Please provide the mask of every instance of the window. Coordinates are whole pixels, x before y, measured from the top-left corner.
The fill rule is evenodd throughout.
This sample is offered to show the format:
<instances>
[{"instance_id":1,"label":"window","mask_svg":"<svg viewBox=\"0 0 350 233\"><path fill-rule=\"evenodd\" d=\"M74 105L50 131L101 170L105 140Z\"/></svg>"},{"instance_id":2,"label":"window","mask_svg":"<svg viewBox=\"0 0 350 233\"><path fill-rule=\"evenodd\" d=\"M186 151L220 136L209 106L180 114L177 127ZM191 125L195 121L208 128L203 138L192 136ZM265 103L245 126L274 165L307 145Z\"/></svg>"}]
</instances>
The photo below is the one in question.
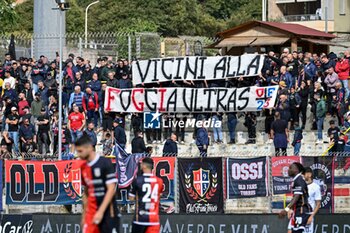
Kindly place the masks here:
<instances>
[{"instance_id":1,"label":"window","mask_svg":"<svg viewBox=\"0 0 350 233\"><path fill-rule=\"evenodd\" d=\"M339 14L341 15L345 15L346 13L346 0L339 0Z\"/></svg>"}]
</instances>

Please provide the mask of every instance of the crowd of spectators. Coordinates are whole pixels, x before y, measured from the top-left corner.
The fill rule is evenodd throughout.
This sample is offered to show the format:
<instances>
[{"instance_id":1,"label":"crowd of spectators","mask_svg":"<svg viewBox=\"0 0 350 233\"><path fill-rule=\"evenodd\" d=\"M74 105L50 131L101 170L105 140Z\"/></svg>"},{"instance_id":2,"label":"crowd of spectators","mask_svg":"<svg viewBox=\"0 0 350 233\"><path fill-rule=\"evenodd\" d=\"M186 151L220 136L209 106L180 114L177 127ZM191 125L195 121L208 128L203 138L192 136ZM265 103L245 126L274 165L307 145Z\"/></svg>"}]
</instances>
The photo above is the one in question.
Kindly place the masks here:
<instances>
[{"instance_id":1,"label":"crowd of spectators","mask_svg":"<svg viewBox=\"0 0 350 233\"><path fill-rule=\"evenodd\" d=\"M350 116L348 112L350 101L349 89L350 54L348 50L341 54L320 54L298 51L291 52L286 47L280 55L271 51L266 56L263 69L257 77L241 77L222 80L176 81L152 84L142 84L137 87L174 87L209 88L224 87L231 88L253 86L266 86L279 85L278 96L275 108L256 112L239 113L233 112L225 113L229 140L223 138L223 126L216 125L210 129L203 127L194 130L193 138L185 138L185 128L173 127L168 122L194 117L199 120L223 121L223 113L187 114L165 113L161 116L170 127L158 129L143 129L143 114L134 113L130 114L103 111L104 95L107 86L123 89L133 87L131 67L128 60L119 60L115 63L109 57L102 57L97 60L96 65L92 65L90 61L70 54L63 64L63 86L59 86L59 57L52 61L42 55L38 60L27 58L13 59L8 53L0 64L0 89L2 109L0 114L2 138L0 152L3 158L18 157L27 153L33 153L53 155L58 151L58 135L62 134L63 153L69 157L74 151L74 141L85 133L92 138L95 145L102 145L104 155L110 155L116 142L123 148L128 144L125 129L126 118L130 118L131 153L152 153L152 147L147 147L146 144L164 144L163 150L164 156L177 155L177 144L194 140L202 156L206 156L209 143L236 143L236 128L238 121L242 118L249 137L245 144L256 144L256 127L258 117L265 117L265 131L275 146L277 155L286 155L289 142L289 131L294 130L294 137L290 142L294 149L294 155L299 154L303 138L303 131L307 127L317 131L317 144L328 142L333 146L331 151L345 151L347 141L346 130L350 125ZM63 131L58 131L58 92L62 88L63 118ZM323 124L328 114L332 118L328 132L329 140L323 138ZM306 123L310 118L310 124Z\"/></svg>"}]
</instances>

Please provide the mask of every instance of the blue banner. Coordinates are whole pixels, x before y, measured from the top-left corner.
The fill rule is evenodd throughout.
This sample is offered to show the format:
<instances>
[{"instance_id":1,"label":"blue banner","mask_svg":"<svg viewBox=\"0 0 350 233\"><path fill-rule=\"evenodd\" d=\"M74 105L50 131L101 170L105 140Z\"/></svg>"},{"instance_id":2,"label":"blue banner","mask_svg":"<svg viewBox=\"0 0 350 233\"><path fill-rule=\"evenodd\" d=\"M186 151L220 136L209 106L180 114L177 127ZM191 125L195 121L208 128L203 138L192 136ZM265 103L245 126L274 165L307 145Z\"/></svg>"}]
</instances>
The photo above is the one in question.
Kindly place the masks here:
<instances>
[{"instance_id":1,"label":"blue banner","mask_svg":"<svg viewBox=\"0 0 350 233\"><path fill-rule=\"evenodd\" d=\"M238 198L246 198L263 196L267 196L267 183L268 185L267 176L267 168L266 157L258 157L260 158L244 159L239 159L227 158L227 199Z\"/></svg>"}]
</instances>

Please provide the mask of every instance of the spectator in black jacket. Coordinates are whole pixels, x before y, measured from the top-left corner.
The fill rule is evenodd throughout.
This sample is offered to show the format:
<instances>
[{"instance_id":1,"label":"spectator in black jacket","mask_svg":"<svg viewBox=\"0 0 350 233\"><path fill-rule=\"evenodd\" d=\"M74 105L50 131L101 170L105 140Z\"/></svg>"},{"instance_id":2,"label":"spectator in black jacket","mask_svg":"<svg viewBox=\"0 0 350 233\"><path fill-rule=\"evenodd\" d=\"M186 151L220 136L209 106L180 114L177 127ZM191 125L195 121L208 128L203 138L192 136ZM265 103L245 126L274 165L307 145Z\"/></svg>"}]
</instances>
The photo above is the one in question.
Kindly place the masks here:
<instances>
[{"instance_id":1,"label":"spectator in black jacket","mask_svg":"<svg viewBox=\"0 0 350 233\"><path fill-rule=\"evenodd\" d=\"M113 137L116 143L118 143L121 148L125 149L126 141L126 134L124 129L121 124L122 122L122 120L120 119L115 119L113 123Z\"/></svg>"},{"instance_id":2,"label":"spectator in black jacket","mask_svg":"<svg viewBox=\"0 0 350 233\"><path fill-rule=\"evenodd\" d=\"M139 153L146 153L147 151L143 137L143 132L137 132L136 137L132 140L131 144L132 148L132 154Z\"/></svg>"},{"instance_id":3,"label":"spectator in black jacket","mask_svg":"<svg viewBox=\"0 0 350 233\"><path fill-rule=\"evenodd\" d=\"M175 133L172 133L169 139L167 139L164 145L163 150L163 157L177 156L178 152L177 141L177 137Z\"/></svg>"}]
</instances>

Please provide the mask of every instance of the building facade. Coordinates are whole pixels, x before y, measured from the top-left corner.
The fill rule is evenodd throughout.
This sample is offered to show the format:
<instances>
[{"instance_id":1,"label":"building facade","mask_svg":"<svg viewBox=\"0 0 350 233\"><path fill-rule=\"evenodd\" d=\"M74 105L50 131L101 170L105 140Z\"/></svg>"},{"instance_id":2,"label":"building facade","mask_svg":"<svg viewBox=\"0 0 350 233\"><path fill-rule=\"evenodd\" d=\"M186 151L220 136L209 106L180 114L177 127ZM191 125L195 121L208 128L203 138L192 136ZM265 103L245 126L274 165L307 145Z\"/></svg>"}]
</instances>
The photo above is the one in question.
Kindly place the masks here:
<instances>
[{"instance_id":1,"label":"building facade","mask_svg":"<svg viewBox=\"0 0 350 233\"><path fill-rule=\"evenodd\" d=\"M327 31L336 35L337 35L336 41L350 46L350 0L268 0L267 15L269 21L277 21L289 23L299 24L322 31ZM326 22L326 18L328 18L327 23Z\"/></svg>"}]
</instances>

